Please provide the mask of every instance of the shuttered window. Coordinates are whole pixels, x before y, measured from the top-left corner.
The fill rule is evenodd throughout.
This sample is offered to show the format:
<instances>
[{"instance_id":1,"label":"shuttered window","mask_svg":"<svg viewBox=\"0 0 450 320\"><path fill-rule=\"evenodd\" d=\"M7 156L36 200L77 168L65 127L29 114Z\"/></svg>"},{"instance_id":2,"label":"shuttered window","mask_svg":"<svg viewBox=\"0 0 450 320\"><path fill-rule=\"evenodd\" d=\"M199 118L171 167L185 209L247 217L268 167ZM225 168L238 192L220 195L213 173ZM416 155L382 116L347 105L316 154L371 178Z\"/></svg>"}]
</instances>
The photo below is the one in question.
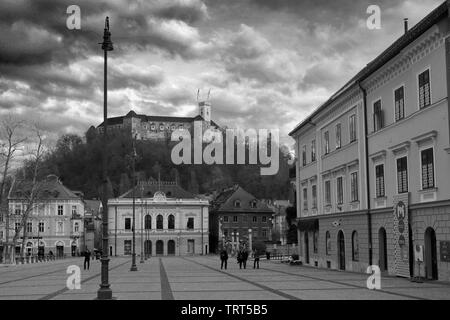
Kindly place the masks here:
<instances>
[{"instance_id":1,"label":"shuttered window","mask_svg":"<svg viewBox=\"0 0 450 320\"><path fill-rule=\"evenodd\" d=\"M384 165L380 164L382 165L378 165L375 167L376 175L376 197L384 197L385 195L385 189L384 170Z\"/></svg>"},{"instance_id":2,"label":"shuttered window","mask_svg":"<svg viewBox=\"0 0 450 320\"><path fill-rule=\"evenodd\" d=\"M407 161L407 157L404 157L397 159L397 177L398 189L398 193L403 193L408 192L408 178Z\"/></svg>"},{"instance_id":3,"label":"shuttered window","mask_svg":"<svg viewBox=\"0 0 450 320\"><path fill-rule=\"evenodd\" d=\"M395 100L395 121L398 121L404 118L404 88L403 86L394 91Z\"/></svg>"},{"instance_id":4,"label":"shuttered window","mask_svg":"<svg viewBox=\"0 0 450 320\"><path fill-rule=\"evenodd\" d=\"M435 184L434 183L434 165L433 152L433 148L429 148L429 149L424 150L421 152L422 172L422 189L425 189L434 188Z\"/></svg>"},{"instance_id":5,"label":"shuttered window","mask_svg":"<svg viewBox=\"0 0 450 320\"><path fill-rule=\"evenodd\" d=\"M430 75L429 70L427 70L420 74L419 75L419 108L423 108L431 104L430 82Z\"/></svg>"}]
</instances>

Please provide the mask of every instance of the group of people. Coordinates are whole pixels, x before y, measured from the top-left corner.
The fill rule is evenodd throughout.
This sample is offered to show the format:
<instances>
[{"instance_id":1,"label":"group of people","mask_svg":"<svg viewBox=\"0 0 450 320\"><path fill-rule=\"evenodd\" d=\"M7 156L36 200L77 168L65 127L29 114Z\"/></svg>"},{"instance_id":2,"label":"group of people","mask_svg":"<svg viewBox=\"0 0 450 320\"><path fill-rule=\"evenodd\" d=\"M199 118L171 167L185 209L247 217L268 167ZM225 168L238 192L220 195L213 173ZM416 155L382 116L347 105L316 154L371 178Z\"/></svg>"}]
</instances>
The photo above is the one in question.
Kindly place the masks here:
<instances>
[{"instance_id":1,"label":"group of people","mask_svg":"<svg viewBox=\"0 0 450 320\"><path fill-rule=\"evenodd\" d=\"M240 249L237 254L237 262L241 270L242 268L246 269L248 257L249 255L248 251L245 249ZM224 247L220 253L221 265L221 269L224 269L223 268L227 269L228 253L227 251ZM254 260L253 269L255 269L255 268L259 269L259 260L260 262L259 254L257 250L253 250L252 255Z\"/></svg>"}]
</instances>

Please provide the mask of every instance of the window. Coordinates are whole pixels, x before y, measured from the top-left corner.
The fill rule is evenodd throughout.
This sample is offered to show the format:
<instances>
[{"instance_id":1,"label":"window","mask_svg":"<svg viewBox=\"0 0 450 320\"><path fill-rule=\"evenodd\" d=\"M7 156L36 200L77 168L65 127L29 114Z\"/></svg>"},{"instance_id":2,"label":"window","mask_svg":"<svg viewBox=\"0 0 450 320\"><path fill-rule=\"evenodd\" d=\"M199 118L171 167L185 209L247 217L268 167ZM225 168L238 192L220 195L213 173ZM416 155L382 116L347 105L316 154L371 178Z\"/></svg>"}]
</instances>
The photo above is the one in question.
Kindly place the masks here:
<instances>
[{"instance_id":1,"label":"window","mask_svg":"<svg viewBox=\"0 0 450 320\"><path fill-rule=\"evenodd\" d=\"M325 204L327 205L331 205L331 185L330 181L325 181Z\"/></svg>"},{"instance_id":2,"label":"window","mask_svg":"<svg viewBox=\"0 0 450 320\"><path fill-rule=\"evenodd\" d=\"M168 220L168 229L174 229L175 227L175 219L174 215L169 215Z\"/></svg>"},{"instance_id":3,"label":"window","mask_svg":"<svg viewBox=\"0 0 450 320\"><path fill-rule=\"evenodd\" d=\"M398 121L404 118L404 87L402 86L394 91L395 109L395 121Z\"/></svg>"},{"instance_id":4,"label":"window","mask_svg":"<svg viewBox=\"0 0 450 320\"><path fill-rule=\"evenodd\" d=\"M58 205L57 210L57 214L60 216L64 214L64 209L63 205Z\"/></svg>"},{"instance_id":5,"label":"window","mask_svg":"<svg viewBox=\"0 0 450 320\"><path fill-rule=\"evenodd\" d=\"M44 232L44 222L39 222L39 227L38 231L40 232Z\"/></svg>"},{"instance_id":6,"label":"window","mask_svg":"<svg viewBox=\"0 0 450 320\"><path fill-rule=\"evenodd\" d=\"M257 206L257 201L256 200L252 200L250 203L250 207L252 208L256 208Z\"/></svg>"},{"instance_id":7,"label":"window","mask_svg":"<svg viewBox=\"0 0 450 320\"><path fill-rule=\"evenodd\" d=\"M253 222L257 222L257 216L253 216L252 220Z\"/></svg>"},{"instance_id":8,"label":"window","mask_svg":"<svg viewBox=\"0 0 450 320\"><path fill-rule=\"evenodd\" d=\"M224 218L223 216L224 222L228 222L229 220L228 216L224 216Z\"/></svg>"},{"instance_id":9,"label":"window","mask_svg":"<svg viewBox=\"0 0 450 320\"><path fill-rule=\"evenodd\" d=\"M233 222L238 222L238 216L233 216Z\"/></svg>"},{"instance_id":10,"label":"window","mask_svg":"<svg viewBox=\"0 0 450 320\"><path fill-rule=\"evenodd\" d=\"M430 83L430 79L429 70L427 70L418 75L419 87L419 108L423 108L430 105L431 104Z\"/></svg>"},{"instance_id":11,"label":"window","mask_svg":"<svg viewBox=\"0 0 450 320\"><path fill-rule=\"evenodd\" d=\"M193 217L189 217L187 223L187 229L191 230L194 229L194 219Z\"/></svg>"},{"instance_id":12,"label":"window","mask_svg":"<svg viewBox=\"0 0 450 320\"><path fill-rule=\"evenodd\" d=\"M312 140L311 145L311 160L312 162L316 161L316 141L314 140Z\"/></svg>"},{"instance_id":13,"label":"window","mask_svg":"<svg viewBox=\"0 0 450 320\"><path fill-rule=\"evenodd\" d=\"M72 207L72 215L76 215L77 213L77 207L78 206L74 205Z\"/></svg>"},{"instance_id":14,"label":"window","mask_svg":"<svg viewBox=\"0 0 450 320\"><path fill-rule=\"evenodd\" d=\"M384 170L384 165L382 164L375 166L376 184L376 197L384 197L385 195L385 189Z\"/></svg>"},{"instance_id":15,"label":"window","mask_svg":"<svg viewBox=\"0 0 450 320\"><path fill-rule=\"evenodd\" d=\"M15 222L15 232L17 233L19 231L20 227L21 223L20 225L20 222Z\"/></svg>"},{"instance_id":16,"label":"window","mask_svg":"<svg viewBox=\"0 0 450 320\"><path fill-rule=\"evenodd\" d=\"M407 161L407 157L403 157L398 159L397 160L397 175L398 193L403 193L408 192L408 182Z\"/></svg>"},{"instance_id":17,"label":"window","mask_svg":"<svg viewBox=\"0 0 450 320\"><path fill-rule=\"evenodd\" d=\"M160 124L159 129L161 131L165 130L164 129L164 125L162 124Z\"/></svg>"},{"instance_id":18,"label":"window","mask_svg":"<svg viewBox=\"0 0 450 320\"><path fill-rule=\"evenodd\" d=\"M306 154L306 145L304 145L302 149L302 164L304 167L307 163Z\"/></svg>"},{"instance_id":19,"label":"window","mask_svg":"<svg viewBox=\"0 0 450 320\"><path fill-rule=\"evenodd\" d=\"M422 189L426 189L433 188L435 187L434 180L434 167L433 152L433 148L431 148L421 151L421 157L422 179Z\"/></svg>"},{"instance_id":20,"label":"window","mask_svg":"<svg viewBox=\"0 0 450 320\"><path fill-rule=\"evenodd\" d=\"M155 128L156 128L154 124L150 124L152 125L150 126L151 130L155 130Z\"/></svg>"},{"instance_id":21,"label":"window","mask_svg":"<svg viewBox=\"0 0 450 320\"><path fill-rule=\"evenodd\" d=\"M325 146L325 151L324 149L325 154L328 154L330 150L329 147L329 133L327 130L324 134Z\"/></svg>"},{"instance_id":22,"label":"window","mask_svg":"<svg viewBox=\"0 0 450 320\"><path fill-rule=\"evenodd\" d=\"M163 217L160 213L157 217L157 222L156 220L157 225L157 229L160 230L164 229L163 228Z\"/></svg>"},{"instance_id":23,"label":"window","mask_svg":"<svg viewBox=\"0 0 450 320\"><path fill-rule=\"evenodd\" d=\"M359 248L358 235L357 231L353 231L352 236L352 260L354 261L358 261L359 259Z\"/></svg>"},{"instance_id":24,"label":"window","mask_svg":"<svg viewBox=\"0 0 450 320\"><path fill-rule=\"evenodd\" d=\"M317 187L318 186L314 185L312 187L312 207L313 209L317 208Z\"/></svg>"},{"instance_id":25,"label":"window","mask_svg":"<svg viewBox=\"0 0 450 320\"><path fill-rule=\"evenodd\" d=\"M131 230L131 218L125 218L125 230Z\"/></svg>"},{"instance_id":26,"label":"window","mask_svg":"<svg viewBox=\"0 0 450 320\"><path fill-rule=\"evenodd\" d=\"M32 226L32 222L27 222L27 226L26 229L27 233L31 233L33 230Z\"/></svg>"},{"instance_id":27,"label":"window","mask_svg":"<svg viewBox=\"0 0 450 320\"><path fill-rule=\"evenodd\" d=\"M61 221L57 223L57 231L58 233L62 233L63 231L63 221L62 223Z\"/></svg>"},{"instance_id":28,"label":"window","mask_svg":"<svg viewBox=\"0 0 450 320\"><path fill-rule=\"evenodd\" d=\"M326 234L325 239L326 237L326 255L330 255L331 253L331 240L329 231L327 231Z\"/></svg>"},{"instance_id":29,"label":"window","mask_svg":"<svg viewBox=\"0 0 450 320\"><path fill-rule=\"evenodd\" d=\"M147 230L152 228L152 220L151 216L147 214L145 217L145 223L144 228Z\"/></svg>"},{"instance_id":30,"label":"window","mask_svg":"<svg viewBox=\"0 0 450 320\"><path fill-rule=\"evenodd\" d=\"M262 237L267 238L267 229L262 229Z\"/></svg>"},{"instance_id":31,"label":"window","mask_svg":"<svg viewBox=\"0 0 450 320\"><path fill-rule=\"evenodd\" d=\"M74 225L74 232L79 232L79 224L77 221Z\"/></svg>"},{"instance_id":32,"label":"window","mask_svg":"<svg viewBox=\"0 0 450 320\"><path fill-rule=\"evenodd\" d=\"M318 253L318 234L319 234L317 230L316 229L313 233L313 253Z\"/></svg>"},{"instance_id":33,"label":"window","mask_svg":"<svg viewBox=\"0 0 450 320\"><path fill-rule=\"evenodd\" d=\"M351 174L351 201L354 202L359 200L358 180L358 173L356 172L352 173Z\"/></svg>"},{"instance_id":34,"label":"window","mask_svg":"<svg viewBox=\"0 0 450 320\"><path fill-rule=\"evenodd\" d=\"M263 223L267 222L267 217L266 216L262 216L262 222L265 222Z\"/></svg>"},{"instance_id":35,"label":"window","mask_svg":"<svg viewBox=\"0 0 450 320\"><path fill-rule=\"evenodd\" d=\"M342 177L338 177L336 181L337 193L337 203L339 204L343 204L343 198L344 200L343 191L343 179Z\"/></svg>"},{"instance_id":36,"label":"window","mask_svg":"<svg viewBox=\"0 0 450 320\"><path fill-rule=\"evenodd\" d=\"M350 142L352 142L356 140L356 114L355 116L354 114L350 116L349 121L349 126L350 138Z\"/></svg>"},{"instance_id":37,"label":"window","mask_svg":"<svg viewBox=\"0 0 450 320\"><path fill-rule=\"evenodd\" d=\"M235 200L234 203L234 207L239 208L241 207L241 203L240 200Z\"/></svg>"},{"instance_id":38,"label":"window","mask_svg":"<svg viewBox=\"0 0 450 320\"><path fill-rule=\"evenodd\" d=\"M307 188L304 188L303 191L303 210L308 210L308 205L307 192Z\"/></svg>"},{"instance_id":39,"label":"window","mask_svg":"<svg viewBox=\"0 0 450 320\"><path fill-rule=\"evenodd\" d=\"M383 114L381 106L381 100L379 100L375 102L373 106L373 114L374 128L374 132L375 132L383 128Z\"/></svg>"},{"instance_id":40,"label":"window","mask_svg":"<svg viewBox=\"0 0 450 320\"><path fill-rule=\"evenodd\" d=\"M14 211L16 215L20 215L22 212L22 208L20 204L16 204L15 207Z\"/></svg>"},{"instance_id":41,"label":"window","mask_svg":"<svg viewBox=\"0 0 450 320\"><path fill-rule=\"evenodd\" d=\"M341 147L341 125L339 122L336 126L336 149L342 148Z\"/></svg>"}]
</instances>

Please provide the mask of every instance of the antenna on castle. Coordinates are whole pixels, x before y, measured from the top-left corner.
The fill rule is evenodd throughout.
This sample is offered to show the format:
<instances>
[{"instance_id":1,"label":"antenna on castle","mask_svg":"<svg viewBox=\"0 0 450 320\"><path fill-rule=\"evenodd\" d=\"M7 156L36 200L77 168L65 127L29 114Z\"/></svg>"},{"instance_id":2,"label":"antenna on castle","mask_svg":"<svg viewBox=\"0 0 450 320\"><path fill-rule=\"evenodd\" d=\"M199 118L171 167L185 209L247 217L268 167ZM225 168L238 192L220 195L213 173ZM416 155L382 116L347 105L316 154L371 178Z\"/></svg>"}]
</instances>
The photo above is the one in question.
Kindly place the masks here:
<instances>
[{"instance_id":1,"label":"antenna on castle","mask_svg":"<svg viewBox=\"0 0 450 320\"><path fill-rule=\"evenodd\" d=\"M211 89L209 89L207 97L207 100L209 100Z\"/></svg>"},{"instance_id":2,"label":"antenna on castle","mask_svg":"<svg viewBox=\"0 0 450 320\"><path fill-rule=\"evenodd\" d=\"M198 89L197 94L197 103L199 99L199 97L200 89Z\"/></svg>"}]
</instances>

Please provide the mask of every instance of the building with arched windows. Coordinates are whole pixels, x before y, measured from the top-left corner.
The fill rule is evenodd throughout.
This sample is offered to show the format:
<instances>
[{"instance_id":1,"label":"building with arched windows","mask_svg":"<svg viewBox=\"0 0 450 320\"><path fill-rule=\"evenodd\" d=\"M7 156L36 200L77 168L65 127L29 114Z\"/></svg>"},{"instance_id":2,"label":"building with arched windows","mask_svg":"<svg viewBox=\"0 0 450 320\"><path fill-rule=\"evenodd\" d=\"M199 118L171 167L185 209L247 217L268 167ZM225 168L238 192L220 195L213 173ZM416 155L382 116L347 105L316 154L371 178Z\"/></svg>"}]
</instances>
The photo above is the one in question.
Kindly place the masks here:
<instances>
[{"instance_id":1,"label":"building with arched windows","mask_svg":"<svg viewBox=\"0 0 450 320\"><path fill-rule=\"evenodd\" d=\"M139 182L135 188L128 191L119 197L108 201L109 217L109 254L115 256L132 255L133 239L133 193L134 191L135 229L135 251L137 256L143 255L147 257L159 255L174 255L178 256L200 254L205 254L209 253L208 210L209 203L185 190L175 182L157 181L152 180L145 182Z\"/></svg>"}]
</instances>

